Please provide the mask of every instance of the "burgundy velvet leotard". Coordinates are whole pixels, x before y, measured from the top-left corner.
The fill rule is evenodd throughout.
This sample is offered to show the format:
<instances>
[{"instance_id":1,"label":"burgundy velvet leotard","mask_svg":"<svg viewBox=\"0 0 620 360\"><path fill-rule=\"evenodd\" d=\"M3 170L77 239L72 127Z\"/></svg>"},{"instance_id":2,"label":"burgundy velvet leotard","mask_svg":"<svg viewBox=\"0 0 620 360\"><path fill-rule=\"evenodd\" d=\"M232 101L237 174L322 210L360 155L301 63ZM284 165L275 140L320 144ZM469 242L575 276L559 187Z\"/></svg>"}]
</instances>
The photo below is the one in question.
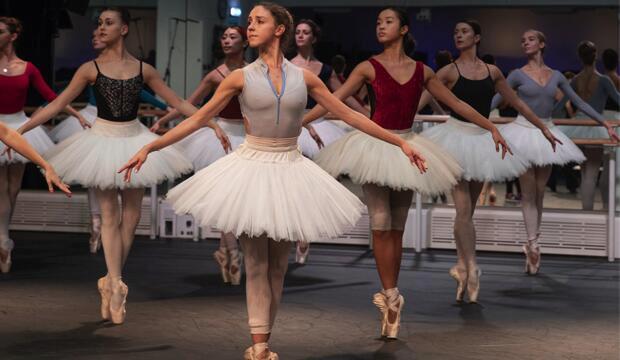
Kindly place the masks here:
<instances>
[{"instance_id":1,"label":"burgundy velvet leotard","mask_svg":"<svg viewBox=\"0 0 620 360\"><path fill-rule=\"evenodd\" d=\"M424 75L424 66L421 62L417 61L415 71L411 78L404 84L398 83L376 59L370 57L369 61L372 65L375 71L375 78L370 84L369 89L370 101L372 109L371 119L383 128L391 130L405 130L411 128L421 95L423 91Z\"/></svg>"}]
</instances>

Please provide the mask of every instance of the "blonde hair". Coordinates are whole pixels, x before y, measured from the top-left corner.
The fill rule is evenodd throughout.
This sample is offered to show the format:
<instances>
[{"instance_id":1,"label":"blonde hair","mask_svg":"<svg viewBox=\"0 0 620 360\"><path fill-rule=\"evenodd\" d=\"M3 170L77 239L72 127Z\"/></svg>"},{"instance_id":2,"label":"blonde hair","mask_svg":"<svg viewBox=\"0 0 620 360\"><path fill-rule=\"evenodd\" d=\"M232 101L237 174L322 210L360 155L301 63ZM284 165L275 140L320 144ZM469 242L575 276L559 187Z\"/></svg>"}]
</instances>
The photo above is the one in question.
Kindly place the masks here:
<instances>
[{"instance_id":1,"label":"blonde hair","mask_svg":"<svg viewBox=\"0 0 620 360\"><path fill-rule=\"evenodd\" d=\"M544 53L546 48L546 37L544 33L538 30L534 29L529 29L524 32L524 33L531 32L535 34L539 42L545 44L545 47L541 48L541 53L545 54Z\"/></svg>"}]
</instances>

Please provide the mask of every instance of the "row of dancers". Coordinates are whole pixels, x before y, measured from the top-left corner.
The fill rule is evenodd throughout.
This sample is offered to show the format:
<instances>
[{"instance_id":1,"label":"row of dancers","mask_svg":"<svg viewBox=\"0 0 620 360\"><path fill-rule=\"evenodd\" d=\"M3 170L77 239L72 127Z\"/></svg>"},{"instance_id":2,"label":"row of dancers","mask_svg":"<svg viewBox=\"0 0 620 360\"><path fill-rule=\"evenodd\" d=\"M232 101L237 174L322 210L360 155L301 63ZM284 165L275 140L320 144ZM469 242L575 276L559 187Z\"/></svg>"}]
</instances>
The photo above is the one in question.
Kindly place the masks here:
<instances>
[{"instance_id":1,"label":"row of dancers","mask_svg":"<svg viewBox=\"0 0 620 360\"><path fill-rule=\"evenodd\" d=\"M95 122L80 120L89 129L75 133L45 152L45 160L28 156L46 169L47 181L69 191L55 176L54 168L62 181L92 189L101 210L101 231L107 274L98 280L102 318L119 325L125 321L128 287L122 280L122 270L131 249L145 187L195 170L195 174L169 191L167 197L177 213L190 213L203 226L214 226L223 232L216 258L226 281L240 282L239 238L246 272L246 297L252 345L244 352L245 359L278 359L268 343L279 305L292 242L309 243L325 237L337 236L358 220L367 205L371 220L373 250L382 289L372 297L381 315L381 336L397 339L405 300L398 290L403 231L414 191L431 195L452 191L457 213L454 230L459 261L449 272L457 282L456 301L478 302L481 272L475 258L475 231L472 218L483 182L519 177L524 191L523 210L528 237L525 243L526 271L536 275L540 266L539 236L544 188L552 164L586 160L580 149L549 120L558 87L586 114L600 123L610 137L618 139L609 122L576 95L565 78L542 61L547 42L542 33L530 29L522 35L522 46L529 62L506 78L496 66L484 64L476 55L481 35L480 24L469 20L457 22L453 38L460 55L453 63L435 74L429 67L406 56L405 47L411 42L406 11L388 6L377 15L376 35L385 50L358 65L343 83L312 56L311 47L319 28L307 21L295 26L291 14L280 5L264 2L253 7L248 17L247 33L238 27L227 28L221 40L226 58L224 64L208 74L188 101L180 99L165 85L154 68L132 57L124 46L131 18L125 9L107 8L100 14L96 37L103 45L96 59L80 66L67 88L28 120L20 109L0 118L26 138L73 101L88 85L92 86L98 108ZM160 138L136 120L140 93L145 83L175 110L152 126L155 132L179 113L188 117ZM0 86L17 93L9 78L19 79L31 65L17 57L13 45L18 36L14 20L0 19L0 66L6 66ZM431 96L453 111L453 118L418 135L411 131L415 112ZM490 110L503 99L520 112L517 120L498 129L488 118ZM354 129L329 142L319 126L338 126L321 118L328 111ZM346 174L363 188L366 206L333 177ZM12 248L7 225L0 237L0 263L7 264ZM373 111L368 118L355 95L367 83ZM293 38L306 47L290 62L281 52ZM304 157L300 149L303 136L326 148ZM249 65L243 61L243 48L247 45L258 50L259 58ZM3 173L19 162L3 157ZM25 104L0 100L0 113L7 107ZM198 110L194 105L212 92L212 98ZM6 144L23 153L25 148L14 142ZM309 98L317 103L310 111L305 111ZM15 202L6 205L9 217ZM188 151L202 146L203 152Z\"/></svg>"}]
</instances>

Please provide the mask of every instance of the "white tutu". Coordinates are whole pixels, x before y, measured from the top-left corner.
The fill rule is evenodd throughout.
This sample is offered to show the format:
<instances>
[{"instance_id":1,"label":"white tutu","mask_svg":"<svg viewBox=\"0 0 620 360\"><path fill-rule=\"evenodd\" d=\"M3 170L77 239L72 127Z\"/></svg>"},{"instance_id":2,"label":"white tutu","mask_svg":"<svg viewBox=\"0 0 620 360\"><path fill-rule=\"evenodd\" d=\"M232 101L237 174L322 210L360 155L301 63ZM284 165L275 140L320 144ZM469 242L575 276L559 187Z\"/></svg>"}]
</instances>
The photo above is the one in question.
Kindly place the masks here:
<instances>
[{"instance_id":1,"label":"white tutu","mask_svg":"<svg viewBox=\"0 0 620 360\"><path fill-rule=\"evenodd\" d=\"M620 120L620 112L618 111L608 110L604 110L603 112L603 116L605 120Z\"/></svg>"},{"instance_id":2,"label":"white tutu","mask_svg":"<svg viewBox=\"0 0 620 360\"><path fill-rule=\"evenodd\" d=\"M177 143L178 148L182 150L184 154L191 160L196 171L201 169L211 164L226 154L219 140L212 129L208 127L204 127L185 138ZM245 130L243 120L231 120L217 119L216 121L229 137L233 150L236 150L243 142L245 138Z\"/></svg>"},{"instance_id":3,"label":"white tutu","mask_svg":"<svg viewBox=\"0 0 620 360\"><path fill-rule=\"evenodd\" d=\"M490 132L474 124L451 118L447 122L427 129L421 135L426 137L440 146L454 157L463 169L462 179L467 180L497 182L503 181L517 177L526 171L528 164L513 148L514 155L506 154L506 158L502 159L501 152L497 152L492 136ZM510 148L514 147L509 143Z\"/></svg>"},{"instance_id":4,"label":"white tutu","mask_svg":"<svg viewBox=\"0 0 620 360\"><path fill-rule=\"evenodd\" d=\"M238 236L245 234L251 237L265 235L275 240L300 240L312 242L325 237L337 237L349 226L354 226L365 207L359 199L314 163L302 155L297 144L297 138L273 139L255 137L248 135L245 142L237 150L199 171L187 180L170 190L167 197L177 213L191 213L201 226L212 226L224 232L231 232Z\"/></svg>"},{"instance_id":5,"label":"white tutu","mask_svg":"<svg viewBox=\"0 0 620 360\"><path fill-rule=\"evenodd\" d=\"M347 131L343 128L333 123L329 120L326 120L321 118L310 123L321 138L325 146L327 146L347 134ZM306 128L302 128L302 131L299 137L299 144L304 155L312 159L314 159L319 152L318 146L314 139L310 136L309 132Z\"/></svg>"},{"instance_id":6,"label":"white tutu","mask_svg":"<svg viewBox=\"0 0 620 360\"><path fill-rule=\"evenodd\" d=\"M74 116L70 116L61 122L51 130L49 134L51 138L54 142L58 143L68 138L76 133L84 130L81 125L78 119ZM97 117L97 107L93 105L89 104L78 112L92 125Z\"/></svg>"},{"instance_id":7,"label":"white tutu","mask_svg":"<svg viewBox=\"0 0 620 360\"><path fill-rule=\"evenodd\" d=\"M561 165L573 162L581 163L586 159L581 150L561 131L549 120L541 119L550 130L555 137L563 143L563 145L557 144L555 153L549 142L544 136L541 131L528 121L520 114L516 120L508 124L499 126L502 134L511 145L514 150L531 165L541 166L550 165Z\"/></svg>"},{"instance_id":8,"label":"white tutu","mask_svg":"<svg viewBox=\"0 0 620 360\"><path fill-rule=\"evenodd\" d=\"M462 171L458 163L445 151L429 140L410 131L399 135L422 154L427 163L428 171L422 175L403 153L400 148L359 131L353 131L321 151L314 161L334 177L343 174L349 175L353 181L359 184L372 183L382 186L387 186L395 190L413 190L426 194L434 195L448 192L456 183Z\"/></svg>"},{"instance_id":9,"label":"white tutu","mask_svg":"<svg viewBox=\"0 0 620 360\"><path fill-rule=\"evenodd\" d=\"M53 142L43 129L39 126L23 134L24 139L40 154L42 154L54 146ZM0 114L0 122L12 129L16 130L29 120L23 111L12 114ZM12 152L10 161L7 155L0 155L0 165L19 163L27 163L31 161L16 152ZM1 151L4 151L4 145Z\"/></svg>"},{"instance_id":10,"label":"white tutu","mask_svg":"<svg viewBox=\"0 0 620 360\"><path fill-rule=\"evenodd\" d=\"M557 127L571 139L608 139L609 135L606 128L602 126L581 126L563 125ZM591 119L591 117L580 112L578 112L575 117L575 119Z\"/></svg>"},{"instance_id":11,"label":"white tutu","mask_svg":"<svg viewBox=\"0 0 620 360\"><path fill-rule=\"evenodd\" d=\"M120 168L145 145L158 138L137 120L125 122L114 122L97 118L91 128L75 134L51 149L45 156L63 180L70 184L78 184L90 188L110 189L139 188L147 187L165 180L172 180L192 170L191 162L172 146L149 154L148 160L142 167L138 173L133 173L129 184L123 181L123 174L117 173Z\"/></svg>"}]
</instances>

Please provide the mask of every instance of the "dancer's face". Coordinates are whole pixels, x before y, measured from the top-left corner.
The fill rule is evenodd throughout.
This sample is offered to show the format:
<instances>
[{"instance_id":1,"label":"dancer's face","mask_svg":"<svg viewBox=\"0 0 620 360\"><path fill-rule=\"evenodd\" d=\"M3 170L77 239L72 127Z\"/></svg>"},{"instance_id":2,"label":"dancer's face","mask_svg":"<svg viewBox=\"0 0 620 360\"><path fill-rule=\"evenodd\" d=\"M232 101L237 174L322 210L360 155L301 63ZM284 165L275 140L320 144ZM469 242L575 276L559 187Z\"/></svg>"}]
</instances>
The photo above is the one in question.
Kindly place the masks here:
<instances>
[{"instance_id":1,"label":"dancer's face","mask_svg":"<svg viewBox=\"0 0 620 360\"><path fill-rule=\"evenodd\" d=\"M527 55L534 55L541 51L545 47L545 43L541 42L536 32L532 31L527 31L522 35L521 42L521 46L526 56Z\"/></svg>"},{"instance_id":2,"label":"dancer's face","mask_svg":"<svg viewBox=\"0 0 620 360\"><path fill-rule=\"evenodd\" d=\"M93 31L92 44L94 50L100 50L104 48L105 47L105 43L102 42L99 35L98 30Z\"/></svg>"},{"instance_id":3,"label":"dancer's face","mask_svg":"<svg viewBox=\"0 0 620 360\"><path fill-rule=\"evenodd\" d=\"M312 28L307 24L303 23L296 26L295 35L296 46L300 48L305 47L310 47L317 41L313 33Z\"/></svg>"},{"instance_id":4,"label":"dancer's face","mask_svg":"<svg viewBox=\"0 0 620 360\"><path fill-rule=\"evenodd\" d=\"M9 29L7 24L0 22L0 49L5 49L6 47L17 39L17 34L12 34Z\"/></svg>"},{"instance_id":5,"label":"dancer's face","mask_svg":"<svg viewBox=\"0 0 620 360\"><path fill-rule=\"evenodd\" d=\"M112 44L119 40L128 33L128 26L122 22L121 17L119 13L115 11L108 10L101 13L98 22L98 28L97 28L100 40L102 42L106 45Z\"/></svg>"},{"instance_id":6,"label":"dancer's face","mask_svg":"<svg viewBox=\"0 0 620 360\"><path fill-rule=\"evenodd\" d=\"M247 41L244 41L242 36L237 29L233 28L228 28L222 35L220 39L222 49L225 55L230 55L237 54L243 51Z\"/></svg>"},{"instance_id":7,"label":"dancer's face","mask_svg":"<svg viewBox=\"0 0 620 360\"><path fill-rule=\"evenodd\" d=\"M379 43L384 44L391 43L397 41L401 41L402 37L408 32L408 25L401 26L399 17L397 13L390 9L386 9L379 13L376 24L376 35Z\"/></svg>"},{"instance_id":8,"label":"dancer's face","mask_svg":"<svg viewBox=\"0 0 620 360\"><path fill-rule=\"evenodd\" d=\"M249 45L254 48L266 45L273 41L277 37L282 36L286 29L284 25L277 25L273 16L269 10L260 5L253 8L248 17L248 25L247 32Z\"/></svg>"},{"instance_id":9,"label":"dancer's face","mask_svg":"<svg viewBox=\"0 0 620 360\"><path fill-rule=\"evenodd\" d=\"M457 23L455 27L453 36L455 45L458 50L461 51L468 49L476 45L480 40L480 35L476 35L473 29L469 24L465 23Z\"/></svg>"}]
</instances>

